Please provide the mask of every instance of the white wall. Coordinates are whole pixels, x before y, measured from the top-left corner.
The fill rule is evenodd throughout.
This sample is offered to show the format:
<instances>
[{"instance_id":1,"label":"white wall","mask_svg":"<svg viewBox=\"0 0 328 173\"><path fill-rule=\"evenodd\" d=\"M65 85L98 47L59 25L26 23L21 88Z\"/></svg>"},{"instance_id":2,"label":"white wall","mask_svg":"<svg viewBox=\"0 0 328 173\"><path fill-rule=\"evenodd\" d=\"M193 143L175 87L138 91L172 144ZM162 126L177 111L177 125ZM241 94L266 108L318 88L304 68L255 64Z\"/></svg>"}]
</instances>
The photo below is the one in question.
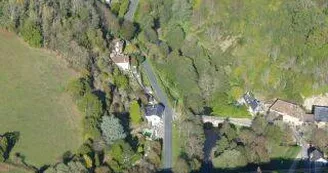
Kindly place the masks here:
<instances>
[{"instance_id":1,"label":"white wall","mask_svg":"<svg viewBox=\"0 0 328 173\"><path fill-rule=\"evenodd\" d=\"M156 115L151 115L153 116L146 116L147 121L153 126L154 126L158 125L161 121L161 118L160 117Z\"/></svg>"},{"instance_id":2,"label":"white wall","mask_svg":"<svg viewBox=\"0 0 328 173\"><path fill-rule=\"evenodd\" d=\"M116 63L117 66L123 70L126 71L130 70L130 65L127 61L126 63Z\"/></svg>"}]
</instances>

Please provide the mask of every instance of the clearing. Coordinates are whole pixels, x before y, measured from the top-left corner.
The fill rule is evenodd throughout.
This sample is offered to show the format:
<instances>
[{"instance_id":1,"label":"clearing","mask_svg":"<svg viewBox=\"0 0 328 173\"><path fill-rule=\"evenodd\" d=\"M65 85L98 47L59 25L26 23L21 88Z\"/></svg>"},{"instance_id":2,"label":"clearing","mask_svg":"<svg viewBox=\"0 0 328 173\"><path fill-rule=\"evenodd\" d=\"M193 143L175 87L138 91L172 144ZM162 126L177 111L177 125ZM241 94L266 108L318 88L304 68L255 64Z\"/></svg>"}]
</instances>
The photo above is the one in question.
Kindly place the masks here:
<instances>
[{"instance_id":1,"label":"clearing","mask_svg":"<svg viewBox=\"0 0 328 173\"><path fill-rule=\"evenodd\" d=\"M81 118L78 113L76 106L69 96L65 92L65 88L70 79L77 78L77 74L73 71L67 68L64 62L53 54L49 53L44 50L31 48L16 36L8 32L0 31L0 134L10 131L16 131L20 132L20 138L18 142L11 153L12 155L17 152L26 157L26 162L38 166L53 163L61 158L62 154L67 151L75 151L82 142L81 127Z\"/></svg>"}]
</instances>

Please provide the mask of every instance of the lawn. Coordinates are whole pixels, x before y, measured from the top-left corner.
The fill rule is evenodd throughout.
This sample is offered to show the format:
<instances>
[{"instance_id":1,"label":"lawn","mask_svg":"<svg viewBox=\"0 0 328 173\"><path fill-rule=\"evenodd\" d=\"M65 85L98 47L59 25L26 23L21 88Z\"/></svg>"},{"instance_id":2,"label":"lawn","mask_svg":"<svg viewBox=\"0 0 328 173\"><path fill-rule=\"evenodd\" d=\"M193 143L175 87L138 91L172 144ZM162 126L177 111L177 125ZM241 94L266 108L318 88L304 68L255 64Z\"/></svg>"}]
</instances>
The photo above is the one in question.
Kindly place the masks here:
<instances>
[{"instance_id":1,"label":"lawn","mask_svg":"<svg viewBox=\"0 0 328 173\"><path fill-rule=\"evenodd\" d=\"M181 142L179 132L177 126L177 124L173 124L172 129L172 150L173 152L172 156L173 158L172 159L174 163L176 162L181 154L182 150Z\"/></svg>"},{"instance_id":2,"label":"lawn","mask_svg":"<svg viewBox=\"0 0 328 173\"><path fill-rule=\"evenodd\" d=\"M20 139L11 153L19 152L26 157L26 162L37 166L42 166L46 164L54 163L60 159L63 153L69 150L74 152L82 142L81 135L81 118L74 103L65 91L65 87L70 80L77 77L77 73L67 68L64 62L53 54L40 49L31 48L16 36L10 33L0 31L0 134L10 131L18 131L20 134Z\"/></svg>"}]
</instances>

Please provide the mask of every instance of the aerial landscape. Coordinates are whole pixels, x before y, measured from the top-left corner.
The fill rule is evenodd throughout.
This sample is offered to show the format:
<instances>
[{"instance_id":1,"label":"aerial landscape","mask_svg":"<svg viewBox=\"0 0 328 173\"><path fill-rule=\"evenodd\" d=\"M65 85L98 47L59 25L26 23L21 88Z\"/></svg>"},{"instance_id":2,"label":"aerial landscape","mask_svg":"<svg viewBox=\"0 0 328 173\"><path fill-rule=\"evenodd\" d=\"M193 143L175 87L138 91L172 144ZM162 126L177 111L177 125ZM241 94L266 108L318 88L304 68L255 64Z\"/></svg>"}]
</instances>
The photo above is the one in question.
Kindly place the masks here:
<instances>
[{"instance_id":1,"label":"aerial landscape","mask_svg":"<svg viewBox=\"0 0 328 173\"><path fill-rule=\"evenodd\" d=\"M182 173L235 173L240 172L269 173L324 173L328 171L328 0L129 0L0 0L0 173L151 173L155 172Z\"/></svg>"}]
</instances>

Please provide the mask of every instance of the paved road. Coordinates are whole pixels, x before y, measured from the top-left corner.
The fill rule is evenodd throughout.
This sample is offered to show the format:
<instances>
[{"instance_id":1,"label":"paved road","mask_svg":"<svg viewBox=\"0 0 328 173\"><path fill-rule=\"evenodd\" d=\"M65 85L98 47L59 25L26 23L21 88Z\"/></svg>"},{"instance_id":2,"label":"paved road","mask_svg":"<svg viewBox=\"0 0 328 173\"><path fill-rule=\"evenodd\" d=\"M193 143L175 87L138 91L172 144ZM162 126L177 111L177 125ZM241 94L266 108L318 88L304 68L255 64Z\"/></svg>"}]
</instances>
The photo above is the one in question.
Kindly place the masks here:
<instances>
[{"instance_id":1,"label":"paved road","mask_svg":"<svg viewBox=\"0 0 328 173\"><path fill-rule=\"evenodd\" d=\"M138 6L139 0L130 0L129 8L127 13L126 13L124 17L126 21L127 20L133 22L135 12L136 12Z\"/></svg>"},{"instance_id":2,"label":"paved road","mask_svg":"<svg viewBox=\"0 0 328 173\"><path fill-rule=\"evenodd\" d=\"M155 94L158 98L162 104L164 104L165 108L164 117L164 129L163 150L163 169L166 170L170 170L172 167L172 120L173 110L170 106L165 92L162 90L157 81L155 73L152 68L150 64L148 59L146 59L146 61L142 64L145 71L151 84Z\"/></svg>"}]
</instances>

